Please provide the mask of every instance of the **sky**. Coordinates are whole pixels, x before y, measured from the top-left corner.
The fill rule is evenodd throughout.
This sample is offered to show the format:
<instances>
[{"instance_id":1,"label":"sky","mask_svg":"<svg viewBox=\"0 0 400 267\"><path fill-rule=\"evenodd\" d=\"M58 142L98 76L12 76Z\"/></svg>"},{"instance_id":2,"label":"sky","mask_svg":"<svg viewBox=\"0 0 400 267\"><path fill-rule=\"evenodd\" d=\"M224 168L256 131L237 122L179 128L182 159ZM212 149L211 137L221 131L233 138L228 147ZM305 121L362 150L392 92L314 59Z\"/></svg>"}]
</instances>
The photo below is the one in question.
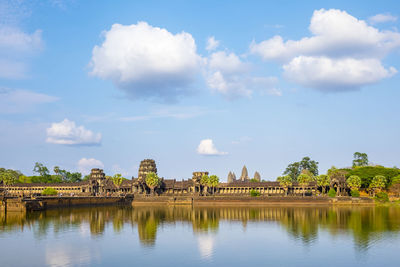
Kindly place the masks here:
<instances>
[{"instance_id":1,"label":"sky","mask_svg":"<svg viewBox=\"0 0 400 267\"><path fill-rule=\"evenodd\" d=\"M308 156L319 163L320 174L332 166L343 167L351 166L354 151L367 153L371 162L390 167L399 166L400 130L398 103L399 98L400 40L399 26L400 4L396 1L245 1L49 1L0 0L0 166L19 170L30 176L35 162L40 162L51 169L55 166L86 174L94 167L102 167L108 176L120 172L126 177L135 177L141 160L151 158L156 160L159 176L177 180L191 178L192 171L208 171L225 181L230 170L240 176L243 165L247 166L250 177L258 170L264 180L274 180L283 173L287 165Z\"/></svg>"}]
</instances>

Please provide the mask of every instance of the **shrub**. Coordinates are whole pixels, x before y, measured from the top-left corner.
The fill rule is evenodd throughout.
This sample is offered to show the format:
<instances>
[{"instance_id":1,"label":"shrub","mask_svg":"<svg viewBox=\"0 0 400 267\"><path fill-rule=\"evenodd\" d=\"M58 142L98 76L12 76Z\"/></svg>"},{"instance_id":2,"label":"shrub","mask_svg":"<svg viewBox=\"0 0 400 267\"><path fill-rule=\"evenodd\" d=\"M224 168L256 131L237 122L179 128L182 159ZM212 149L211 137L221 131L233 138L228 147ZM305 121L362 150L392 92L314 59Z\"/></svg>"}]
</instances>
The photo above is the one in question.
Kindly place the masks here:
<instances>
[{"instance_id":1,"label":"shrub","mask_svg":"<svg viewBox=\"0 0 400 267\"><path fill-rule=\"evenodd\" d=\"M388 194L385 192L380 192L376 194L375 199L380 202L388 202L389 200Z\"/></svg>"},{"instance_id":2,"label":"shrub","mask_svg":"<svg viewBox=\"0 0 400 267\"><path fill-rule=\"evenodd\" d=\"M330 188L329 193L328 191L328 196L331 197L336 197L336 192L334 188Z\"/></svg>"},{"instance_id":3,"label":"shrub","mask_svg":"<svg viewBox=\"0 0 400 267\"><path fill-rule=\"evenodd\" d=\"M250 196L255 197L257 197L261 195L259 191L255 190L251 189L253 190L250 190Z\"/></svg>"},{"instance_id":4,"label":"shrub","mask_svg":"<svg viewBox=\"0 0 400 267\"><path fill-rule=\"evenodd\" d=\"M351 196L354 197L360 197L360 192L357 190L351 190Z\"/></svg>"},{"instance_id":5,"label":"shrub","mask_svg":"<svg viewBox=\"0 0 400 267\"><path fill-rule=\"evenodd\" d=\"M49 196L56 195L58 194L57 190L53 189L55 188L47 187L49 188L45 188L42 192L42 193L40 194Z\"/></svg>"}]
</instances>

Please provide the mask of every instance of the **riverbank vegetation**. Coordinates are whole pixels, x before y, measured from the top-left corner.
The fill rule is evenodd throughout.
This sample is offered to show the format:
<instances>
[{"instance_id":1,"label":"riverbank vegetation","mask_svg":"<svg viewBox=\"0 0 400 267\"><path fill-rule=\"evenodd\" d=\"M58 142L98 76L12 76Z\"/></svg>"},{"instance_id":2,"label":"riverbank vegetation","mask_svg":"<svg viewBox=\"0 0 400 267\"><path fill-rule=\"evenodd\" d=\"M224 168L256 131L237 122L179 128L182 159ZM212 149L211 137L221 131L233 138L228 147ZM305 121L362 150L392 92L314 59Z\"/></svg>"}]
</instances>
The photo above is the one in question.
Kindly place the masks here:
<instances>
[{"instance_id":1,"label":"riverbank vegetation","mask_svg":"<svg viewBox=\"0 0 400 267\"><path fill-rule=\"evenodd\" d=\"M284 189L288 185L297 181L302 188L311 182L316 182L321 196L326 194L330 197L346 195L354 197L359 197L362 195L372 197L379 201L383 202L388 201L390 197L400 197L400 170L396 167L391 168L372 164L368 161L368 155L365 153L355 152L352 167L338 168L333 166L328 170L326 174L319 174L318 169L318 162L312 160L308 157L304 157L301 161L289 164L281 176L276 179Z\"/></svg>"}]
</instances>

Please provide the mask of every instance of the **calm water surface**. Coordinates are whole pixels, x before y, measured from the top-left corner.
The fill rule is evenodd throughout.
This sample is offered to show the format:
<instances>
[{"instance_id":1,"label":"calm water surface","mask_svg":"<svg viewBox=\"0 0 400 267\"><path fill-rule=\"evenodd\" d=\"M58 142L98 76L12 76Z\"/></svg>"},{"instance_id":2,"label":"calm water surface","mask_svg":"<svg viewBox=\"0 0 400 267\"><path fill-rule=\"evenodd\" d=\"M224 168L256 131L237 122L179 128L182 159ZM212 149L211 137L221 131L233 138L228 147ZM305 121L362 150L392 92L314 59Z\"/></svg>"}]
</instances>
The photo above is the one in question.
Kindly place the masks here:
<instances>
[{"instance_id":1,"label":"calm water surface","mask_svg":"<svg viewBox=\"0 0 400 267\"><path fill-rule=\"evenodd\" d=\"M237 208L233 207L207 208L175 207L97 207L45 211L25 214L15 213L0 214L0 266L205 266L386 266L400 266L400 207L321 207L315 208L285 207Z\"/></svg>"}]
</instances>

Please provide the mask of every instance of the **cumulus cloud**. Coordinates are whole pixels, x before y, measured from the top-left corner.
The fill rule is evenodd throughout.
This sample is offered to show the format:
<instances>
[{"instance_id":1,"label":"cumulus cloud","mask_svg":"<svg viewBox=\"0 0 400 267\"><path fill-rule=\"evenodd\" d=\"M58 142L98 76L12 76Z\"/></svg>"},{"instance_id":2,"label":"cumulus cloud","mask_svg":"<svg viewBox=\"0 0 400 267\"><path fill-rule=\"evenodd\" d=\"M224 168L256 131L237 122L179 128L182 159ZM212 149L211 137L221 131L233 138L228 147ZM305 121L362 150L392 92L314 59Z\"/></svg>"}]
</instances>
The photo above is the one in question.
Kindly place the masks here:
<instances>
[{"instance_id":1,"label":"cumulus cloud","mask_svg":"<svg viewBox=\"0 0 400 267\"><path fill-rule=\"evenodd\" d=\"M206 79L207 85L211 88L229 98L239 97L250 97L254 90L263 90L266 92L275 86L278 80L274 77L257 77L250 75L251 68L250 64L244 62L234 53L227 53L224 51L219 51L210 55L207 65L208 67L208 71Z\"/></svg>"},{"instance_id":2,"label":"cumulus cloud","mask_svg":"<svg viewBox=\"0 0 400 267\"><path fill-rule=\"evenodd\" d=\"M295 58L288 64L283 67L287 78L306 87L317 88L328 91L349 90L355 89L365 85L375 83L384 78L393 76L397 71L392 67L386 70L378 59L356 59L350 58L338 59L334 59L326 57L312 57L300 56Z\"/></svg>"},{"instance_id":3,"label":"cumulus cloud","mask_svg":"<svg viewBox=\"0 0 400 267\"><path fill-rule=\"evenodd\" d=\"M393 22L397 21L398 17L396 16L394 16L388 13L384 14L378 14L373 16L369 18L369 21L371 24L375 24L389 22Z\"/></svg>"},{"instance_id":4,"label":"cumulus cloud","mask_svg":"<svg viewBox=\"0 0 400 267\"><path fill-rule=\"evenodd\" d=\"M215 50L218 47L220 43L218 40L216 40L214 36L212 36L207 39L207 43L206 50L211 51Z\"/></svg>"},{"instance_id":5,"label":"cumulus cloud","mask_svg":"<svg viewBox=\"0 0 400 267\"><path fill-rule=\"evenodd\" d=\"M92 58L90 63L92 75L105 79L111 80L116 86L124 91L132 98L157 99L167 101L186 94L190 93L190 85L195 79L201 65L202 61L201 57L197 54L195 41L191 34L184 32L174 34L164 29L152 26L144 22L131 25L114 24L109 31L104 31L104 41L101 45L93 47Z\"/></svg>"},{"instance_id":6,"label":"cumulus cloud","mask_svg":"<svg viewBox=\"0 0 400 267\"><path fill-rule=\"evenodd\" d=\"M75 122L65 119L62 122L58 123L52 123L51 127L47 129L47 137L46 142L55 144L70 145L101 145L101 133L94 133L91 131L84 128L84 126L76 126Z\"/></svg>"},{"instance_id":7,"label":"cumulus cloud","mask_svg":"<svg viewBox=\"0 0 400 267\"><path fill-rule=\"evenodd\" d=\"M78 164L78 171L84 174L89 174L92 168L99 168L103 169L104 168L104 164L99 160L92 158L83 158L79 160L77 166Z\"/></svg>"},{"instance_id":8,"label":"cumulus cloud","mask_svg":"<svg viewBox=\"0 0 400 267\"><path fill-rule=\"evenodd\" d=\"M290 40L284 41L280 35L259 43L253 42L250 47L251 53L261 56L265 60L272 60L283 63L284 75L303 85L323 90L337 86L341 86L337 90L355 89L365 85L377 82L382 79L392 76L396 71L393 67L386 68L382 65L381 60L400 45L400 33L393 31L382 31L369 25L365 21L357 19L344 11L332 9L328 10L323 9L314 11L309 28L312 36L303 38L299 40ZM348 71L353 72L340 77L339 81L335 80L340 74L344 73L343 67ZM313 67L310 63L316 64L321 68ZM314 77L310 72L315 70ZM351 65L345 67L346 62Z\"/></svg>"},{"instance_id":9,"label":"cumulus cloud","mask_svg":"<svg viewBox=\"0 0 400 267\"><path fill-rule=\"evenodd\" d=\"M54 102L59 99L56 97L47 95L26 90L5 88L0 88L0 113L22 113L30 110L37 105Z\"/></svg>"},{"instance_id":10,"label":"cumulus cloud","mask_svg":"<svg viewBox=\"0 0 400 267\"><path fill-rule=\"evenodd\" d=\"M200 144L199 144L197 149L197 153L203 155L225 155L229 153L225 152L222 152L218 151L214 144L212 139L203 139L205 140L201 140Z\"/></svg>"}]
</instances>

